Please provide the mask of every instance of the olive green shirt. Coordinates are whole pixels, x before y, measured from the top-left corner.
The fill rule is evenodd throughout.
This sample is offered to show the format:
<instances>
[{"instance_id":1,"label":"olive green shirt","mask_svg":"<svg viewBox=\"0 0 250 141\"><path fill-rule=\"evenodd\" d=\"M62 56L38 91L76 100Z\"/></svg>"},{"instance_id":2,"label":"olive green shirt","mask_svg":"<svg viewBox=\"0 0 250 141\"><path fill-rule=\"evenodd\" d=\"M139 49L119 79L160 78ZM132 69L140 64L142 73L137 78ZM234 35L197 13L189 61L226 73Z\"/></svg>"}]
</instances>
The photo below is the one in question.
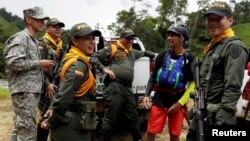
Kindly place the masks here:
<instances>
[{"instance_id":1,"label":"olive green shirt","mask_svg":"<svg viewBox=\"0 0 250 141\"><path fill-rule=\"evenodd\" d=\"M71 105L80 104L81 101L85 101L89 100L88 95L90 94L85 94L84 96L80 97L75 97L76 92L87 79L88 77L88 68L85 63L81 60L78 60L70 66L65 75L64 78L60 83L58 92L53 99L53 101L51 105L51 107L53 110L53 114L48 121L50 128L52 128L58 124L62 122L68 122L70 119L65 116L65 112L69 109ZM75 72L76 70L81 72L85 75L79 75Z\"/></svg>"},{"instance_id":2,"label":"olive green shirt","mask_svg":"<svg viewBox=\"0 0 250 141\"><path fill-rule=\"evenodd\" d=\"M134 77L134 62L139 58L144 56L145 55L144 51L141 51L133 49L127 54L126 53L124 49L118 46L117 45L117 50L112 59L110 61L109 58L111 54L111 46L108 46L102 49L97 52L95 52L93 56L97 57L97 68L101 70L105 67L102 63L103 62L108 61L110 65L110 70L111 70L115 73L116 77L116 79L118 79L124 82L128 82L126 83L132 84Z\"/></svg>"},{"instance_id":3,"label":"olive green shirt","mask_svg":"<svg viewBox=\"0 0 250 141\"><path fill-rule=\"evenodd\" d=\"M200 69L201 81L201 85L204 86L207 95L206 100L207 104L219 104L219 109L217 113L216 118L222 118L225 122L230 124L230 119L234 116L236 109L236 105L241 94L241 88L244 75L244 71L246 66L248 53L246 49L244 44L239 40L233 40L228 42L226 46L224 44L224 40L218 43L217 43L211 48L205 56ZM209 71L209 67L212 61L212 57L215 52L220 56L214 63L210 79L208 81L204 81ZM222 51L219 55L219 47L223 47Z\"/></svg>"}]
</instances>

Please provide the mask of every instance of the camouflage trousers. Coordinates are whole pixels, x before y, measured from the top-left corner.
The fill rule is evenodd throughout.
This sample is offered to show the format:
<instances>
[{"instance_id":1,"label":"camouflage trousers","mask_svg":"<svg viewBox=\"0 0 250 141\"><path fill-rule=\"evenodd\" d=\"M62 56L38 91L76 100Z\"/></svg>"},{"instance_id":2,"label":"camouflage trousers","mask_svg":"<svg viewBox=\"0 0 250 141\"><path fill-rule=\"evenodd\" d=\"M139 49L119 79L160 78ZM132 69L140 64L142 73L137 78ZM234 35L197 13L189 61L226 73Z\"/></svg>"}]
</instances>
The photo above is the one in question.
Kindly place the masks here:
<instances>
[{"instance_id":1,"label":"camouflage trousers","mask_svg":"<svg viewBox=\"0 0 250 141\"><path fill-rule=\"evenodd\" d=\"M36 141L37 137L36 116L36 109L38 105L39 98L39 94L37 93L17 93L11 95L12 104L13 104L14 115L13 119L14 123L14 128L11 136L10 141Z\"/></svg>"}]
</instances>

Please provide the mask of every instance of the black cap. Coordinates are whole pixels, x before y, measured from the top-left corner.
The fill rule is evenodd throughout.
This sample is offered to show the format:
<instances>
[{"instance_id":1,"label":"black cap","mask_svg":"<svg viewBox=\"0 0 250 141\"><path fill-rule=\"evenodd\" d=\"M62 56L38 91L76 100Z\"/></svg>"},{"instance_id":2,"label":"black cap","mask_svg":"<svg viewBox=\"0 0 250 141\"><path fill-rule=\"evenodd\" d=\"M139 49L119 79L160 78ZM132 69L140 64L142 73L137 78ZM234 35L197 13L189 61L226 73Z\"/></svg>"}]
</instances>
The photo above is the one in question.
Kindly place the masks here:
<instances>
[{"instance_id":1,"label":"black cap","mask_svg":"<svg viewBox=\"0 0 250 141\"><path fill-rule=\"evenodd\" d=\"M122 32L120 36L123 37L132 37L130 36L134 37L137 37L133 31L133 30L129 28L125 28Z\"/></svg>"},{"instance_id":2,"label":"black cap","mask_svg":"<svg viewBox=\"0 0 250 141\"><path fill-rule=\"evenodd\" d=\"M207 16L209 14L214 14L220 16L232 16L232 11L230 7L226 2L217 1L212 3L209 5L208 11L204 14L206 15L203 16Z\"/></svg>"},{"instance_id":3,"label":"black cap","mask_svg":"<svg viewBox=\"0 0 250 141\"><path fill-rule=\"evenodd\" d=\"M74 37L78 36L79 37L85 36L91 33L93 33L95 37L96 36L101 36L101 32L98 30L92 30L90 26L85 23L79 23L75 25L71 28L70 34L71 38Z\"/></svg>"},{"instance_id":4,"label":"black cap","mask_svg":"<svg viewBox=\"0 0 250 141\"><path fill-rule=\"evenodd\" d=\"M65 25L62 21L61 23L57 18L51 18L51 19L47 21L46 25L47 27L52 26L59 25L61 27L65 27Z\"/></svg>"}]
</instances>

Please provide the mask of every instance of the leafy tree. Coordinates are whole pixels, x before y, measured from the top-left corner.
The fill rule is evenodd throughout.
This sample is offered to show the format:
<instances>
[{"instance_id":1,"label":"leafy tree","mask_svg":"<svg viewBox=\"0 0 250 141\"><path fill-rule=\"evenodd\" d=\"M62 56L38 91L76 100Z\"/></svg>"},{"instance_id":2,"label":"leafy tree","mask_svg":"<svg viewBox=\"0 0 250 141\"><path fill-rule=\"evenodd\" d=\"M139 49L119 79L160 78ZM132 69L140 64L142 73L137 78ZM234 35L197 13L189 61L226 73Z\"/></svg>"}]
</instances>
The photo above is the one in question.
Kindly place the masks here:
<instances>
[{"instance_id":1,"label":"leafy tree","mask_svg":"<svg viewBox=\"0 0 250 141\"><path fill-rule=\"evenodd\" d=\"M22 18L18 17L17 15L13 15L11 12L7 12L5 8L1 8L0 10L0 14L6 21L10 22L14 22L19 29L23 29L25 26L25 24Z\"/></svg>"},{"instance_id":2,"label":"leafy tree","mask_svg":"<svg viewBox=\"0 0 250 141\"><path fill-rule=\"evenodd\" d=\"M240 2L235 4L234 12L234 16L235 22L236 24L241 23L246 23L250 22L250 1L248 0L244 0Z\"/></svg>"},{"instance_id":3,"label":"leafy tree","mask_svg":"<svg viewBox=\"0 0 250 141\"><path fill-rule=\"evenodd\" d=\"M136 13L134 10L134 8L130 8L129 11L123 10L117 13L117 21L108 26L108 29L112 31L118 35L120 34L123 28L132 28L137 35L142 41L143 42L145 47L147 50L151 50L157 52L164 49L164 40L157 30L156 27L157 19L153 18L148 15L147 10L143 10Z\"/></svg>"}]
</instances>

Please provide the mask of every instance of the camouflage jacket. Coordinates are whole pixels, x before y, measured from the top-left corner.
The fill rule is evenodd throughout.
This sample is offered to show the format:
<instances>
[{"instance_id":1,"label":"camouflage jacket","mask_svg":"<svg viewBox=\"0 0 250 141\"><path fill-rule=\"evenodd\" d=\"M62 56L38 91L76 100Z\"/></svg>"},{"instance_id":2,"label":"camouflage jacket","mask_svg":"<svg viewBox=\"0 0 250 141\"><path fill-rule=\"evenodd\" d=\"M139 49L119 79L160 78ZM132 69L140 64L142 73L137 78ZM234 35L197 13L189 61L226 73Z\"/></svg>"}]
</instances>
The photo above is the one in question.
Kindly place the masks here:
<instances>
[{"instance_id":1,"label":"camouflage jacket","mask_svg":"<svg viewBox=\"0 0 250 141\"><path fill-rule=\"evenodd\" d=\"M37 93L41 93L42 92L43 82L43 71L40 66L39 59L40 61L40 54L38 48L38 43L37 39L33 38L26 28L22 31L17 33L12 36L6 41L4 51L4 55L6 66L6 76L8 81L9 87L11 94L23 92Z\"/></svg>"}]
</instances>

